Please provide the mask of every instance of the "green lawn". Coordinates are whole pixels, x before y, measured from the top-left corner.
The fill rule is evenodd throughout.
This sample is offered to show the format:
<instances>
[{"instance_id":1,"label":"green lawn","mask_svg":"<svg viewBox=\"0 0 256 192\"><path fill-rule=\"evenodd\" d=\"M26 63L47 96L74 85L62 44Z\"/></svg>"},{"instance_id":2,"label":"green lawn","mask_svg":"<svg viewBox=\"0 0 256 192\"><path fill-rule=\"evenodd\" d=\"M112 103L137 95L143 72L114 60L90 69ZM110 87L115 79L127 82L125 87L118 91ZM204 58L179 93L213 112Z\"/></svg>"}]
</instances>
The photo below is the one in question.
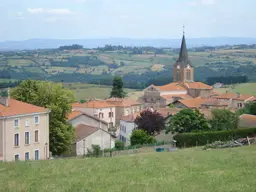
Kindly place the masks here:
<instances>
[{"instance_id":1,"label":"green lawn","mask_svg":"<svg viewBox=\"0 0 256 192\"><path fill-rule=\"evenodd\" d=\"M256 174L255 170L256 160L256 145L252 146L229 149L222 149L203 151L198 148L180 150L176 152L150 153L115 157L111 158L75 159L69 159L42 161L38 161L11 163L0 163L0 191L7 192L70 192L149 192L250 192L255 191L256 181Z\"/></svg>"}]
</instances>

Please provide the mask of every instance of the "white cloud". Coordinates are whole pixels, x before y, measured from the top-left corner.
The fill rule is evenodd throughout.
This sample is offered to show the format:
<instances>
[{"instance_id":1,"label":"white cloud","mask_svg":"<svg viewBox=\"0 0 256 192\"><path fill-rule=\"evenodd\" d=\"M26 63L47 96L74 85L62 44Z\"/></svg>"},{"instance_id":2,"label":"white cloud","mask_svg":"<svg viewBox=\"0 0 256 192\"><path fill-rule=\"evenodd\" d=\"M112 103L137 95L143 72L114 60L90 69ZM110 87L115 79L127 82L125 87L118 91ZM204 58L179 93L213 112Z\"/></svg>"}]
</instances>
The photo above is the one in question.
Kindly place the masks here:
<instances>
[{"instance_id":1,"label":"white cloud","mask_svg":"<svg viewBox=\"0 0 256 192\"><path fill-rule=\"evenodd\" d=\"M68 9L51 9L35 8L28 8L27 11L31 14L38 14L43 13L57 15L67 15L74 14L74 12L73 12Z\"/></svg>"}]
</instances>

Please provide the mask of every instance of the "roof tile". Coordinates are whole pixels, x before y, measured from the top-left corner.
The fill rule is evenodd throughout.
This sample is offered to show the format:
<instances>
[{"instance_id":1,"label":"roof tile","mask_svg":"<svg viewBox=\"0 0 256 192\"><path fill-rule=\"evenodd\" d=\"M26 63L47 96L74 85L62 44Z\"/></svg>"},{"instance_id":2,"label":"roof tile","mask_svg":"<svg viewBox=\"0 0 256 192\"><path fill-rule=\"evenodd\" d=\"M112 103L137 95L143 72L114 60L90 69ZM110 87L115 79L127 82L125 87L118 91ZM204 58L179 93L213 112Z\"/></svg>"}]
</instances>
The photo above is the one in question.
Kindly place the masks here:
<instances>
[{"instance_id":1,"label":"roof tile","mask_svg":"<svg viewBox=\"0 0 256 192\"><path fill-rule=\"evenodd\" d=\"M28 114L37 113L50 112L50 110L42 107L40 107L30 104L13 99L8 99L8 106L3 106L5 105L0 104L0 117L14 116L19 115Z\"/></svg>"}]
</instances>

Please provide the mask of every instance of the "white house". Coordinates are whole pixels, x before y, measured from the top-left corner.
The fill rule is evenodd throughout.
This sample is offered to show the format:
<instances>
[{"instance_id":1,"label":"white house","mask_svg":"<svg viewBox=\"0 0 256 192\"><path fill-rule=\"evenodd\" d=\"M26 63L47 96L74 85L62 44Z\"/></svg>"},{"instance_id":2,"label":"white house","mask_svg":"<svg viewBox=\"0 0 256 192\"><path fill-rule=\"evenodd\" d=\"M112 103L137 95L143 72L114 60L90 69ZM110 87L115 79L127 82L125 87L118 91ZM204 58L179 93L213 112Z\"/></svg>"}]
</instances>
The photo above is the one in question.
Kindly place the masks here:
<instances>
[{"instance_id":1,"label":"white house","mask_svg":"<svg viewBox=\"0 0 256 192\"><path fill-rule=\"evenodd\" d=\"M111 134L106 131L105 130L94 127L88 126L89 125L80 124L75 127L75 131L76 139L74 144L72 153L78 156L85 155L88 153L88 150L92 150L92 145L99 145L101 149L106 149L113 148L115 145L115 139Z\"/></svg>"},{"instance_id":2,"label":"white house","mask_svg":"<svg viewBox=\"0 0 256 192\"><path fill-rule=\"evenodd\" d=\"M98 118L114 126L115 126L115 123L116 109L114 105L108 103L103 100L94 100L82 104L80 103L73 103L72 105L72 109L78 111L84 112L90 115Z\"/></svg>"}]
</instances>

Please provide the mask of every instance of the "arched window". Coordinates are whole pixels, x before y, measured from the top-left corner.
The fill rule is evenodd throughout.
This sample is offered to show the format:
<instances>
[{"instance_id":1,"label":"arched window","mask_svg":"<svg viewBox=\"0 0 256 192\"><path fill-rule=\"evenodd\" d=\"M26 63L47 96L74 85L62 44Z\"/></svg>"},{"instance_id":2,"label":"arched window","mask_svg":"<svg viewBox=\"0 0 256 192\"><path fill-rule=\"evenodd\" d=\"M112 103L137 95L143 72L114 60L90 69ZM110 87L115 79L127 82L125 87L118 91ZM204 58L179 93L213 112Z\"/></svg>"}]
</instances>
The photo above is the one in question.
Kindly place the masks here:
<instances>
[{"instance_id":1,"label":"arched window","mask_svg":"<svg viewBox=\"0 0 256 192\"><path fill-rule=\"evenodd\" d=\"M191 80L191 72L192 71L188 70L186 72L186 80Z\"/></svg>"}]
</instances>

